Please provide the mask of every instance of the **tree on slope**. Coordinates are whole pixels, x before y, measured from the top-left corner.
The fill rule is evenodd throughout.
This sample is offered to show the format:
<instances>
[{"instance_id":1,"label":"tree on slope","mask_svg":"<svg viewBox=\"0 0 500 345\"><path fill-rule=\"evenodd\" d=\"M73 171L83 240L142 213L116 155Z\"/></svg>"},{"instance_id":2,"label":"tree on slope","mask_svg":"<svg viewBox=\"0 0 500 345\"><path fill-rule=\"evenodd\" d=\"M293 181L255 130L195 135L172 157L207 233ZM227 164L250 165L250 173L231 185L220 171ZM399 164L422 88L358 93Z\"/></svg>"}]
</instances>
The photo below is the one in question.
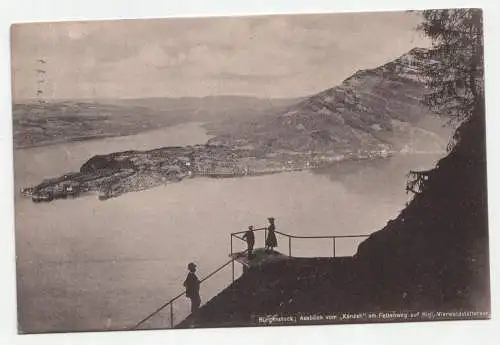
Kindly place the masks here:
<instances>
[{"instance_id":1,"label":"tree on slope","mask_svg":"<svg viewBox=\"0 0 500 345\"><path fill-rule=\"evenodd\" d=\"M429 53L430 63L425 66L423 73L429 91L424 98L424 102L435 112L449 119L450 124L459 124L448 147L450 152L462 138L464 131L472 131L470 122L478 123L484 121L484 55L482 11L478 9L459 9L427 10L422 12L424 20L418 29L433 40L433 47ZM422 192L426 185L430 171L412 171L407 186L407 191L415 193ZM476 140L484 140L484 133L476 133Z\"/></svg>"},{"instance_id":2,"label":"tree on slope","mask_svg":"<svg viewBox=\"0 0 500 345\"><path fill-rule=\"evenodd\" d=\"M427 78L428 87L432 90L426 97L427 104L437 112L446 114L455 121L464 121L470 117L477 102L481 102L484 96L483 77L484 72L483 55L483 33L482 12L478 9L451 9L447 10L429 10L423 11L424 20L419 29L433 40L433 48L431 56L435 58L436 62L428 65L428 69L424 71Z\"/></svg>"}]
</instances>

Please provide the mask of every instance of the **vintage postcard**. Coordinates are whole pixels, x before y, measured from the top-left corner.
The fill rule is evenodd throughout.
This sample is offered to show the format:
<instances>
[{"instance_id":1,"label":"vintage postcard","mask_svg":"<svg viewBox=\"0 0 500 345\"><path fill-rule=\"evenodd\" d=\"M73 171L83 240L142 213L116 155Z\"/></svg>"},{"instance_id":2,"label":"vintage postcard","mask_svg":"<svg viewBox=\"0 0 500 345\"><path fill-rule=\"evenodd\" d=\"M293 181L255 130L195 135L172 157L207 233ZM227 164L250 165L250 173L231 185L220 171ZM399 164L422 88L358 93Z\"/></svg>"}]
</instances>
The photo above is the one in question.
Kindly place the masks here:
<instances>
[{"instance_id":1,"label":"vintage postcard","mask_svg":"<svg viewBox=\"0 0 500 345\"><path fill-rule=\"evenodd\" d=\"M145 330L150 329L334 324L490 319L490 293L486 169L483 43L483 18L481 9L466 8L418 11L27 23L12 25L11 41L18 333Z\"/></svg>"}]
</instances>

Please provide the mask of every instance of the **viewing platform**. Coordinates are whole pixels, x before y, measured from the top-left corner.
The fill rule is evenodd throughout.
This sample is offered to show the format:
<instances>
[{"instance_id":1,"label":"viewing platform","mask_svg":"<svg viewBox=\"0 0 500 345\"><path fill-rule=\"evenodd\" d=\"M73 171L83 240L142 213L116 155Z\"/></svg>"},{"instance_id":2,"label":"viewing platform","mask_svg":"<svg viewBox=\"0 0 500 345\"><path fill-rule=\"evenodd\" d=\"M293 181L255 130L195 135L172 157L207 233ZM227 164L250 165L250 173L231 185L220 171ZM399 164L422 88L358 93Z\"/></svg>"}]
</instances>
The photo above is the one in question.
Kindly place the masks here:
<instances>
[{"instance_id":1,"label":"viewing platform","mask_svg":"<svg viewBox=\"0 0 500 345\"><path fill-rule=\"evenodd\" d=\"M267 263L279 261L288 260L289 256L283 254L277 251L267 251L263 248L258 248L253 251L251 258L248 257L246 249L245 251L229 254L230 258L244 266L244 268L248 268L262 265Z\"/></svg>"}]
</instances>

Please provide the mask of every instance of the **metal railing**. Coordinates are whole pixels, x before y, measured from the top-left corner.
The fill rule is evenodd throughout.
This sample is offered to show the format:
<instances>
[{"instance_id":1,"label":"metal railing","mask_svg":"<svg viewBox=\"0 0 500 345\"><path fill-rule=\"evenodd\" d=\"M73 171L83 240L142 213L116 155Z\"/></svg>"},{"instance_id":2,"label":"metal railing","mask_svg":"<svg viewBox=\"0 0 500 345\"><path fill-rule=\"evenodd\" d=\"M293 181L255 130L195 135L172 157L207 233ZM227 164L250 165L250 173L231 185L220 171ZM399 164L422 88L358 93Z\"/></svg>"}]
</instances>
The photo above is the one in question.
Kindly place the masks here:
<instances>
[{"instance_id":1,"label":"metal railing","mask_svg":"<svg viewBox=\"0 0 500 345\"><path fill-rule=\"evenodd\" d=\"M275 230L275 233L288 238L288 256L292 257L292 239L331 239L333 251L332 250L333 257L336 257L336 240L343 238L366 238L370 235L351 235L329 236L305 236L291 235ZM233 238L236 238L242 241L246 242L244 238L238 235L248 232L246 231L242 231L238 232L230 233L230 243L231 259L200 280L200 284L207 280L230 264L232 267L232 281L234 282L235 279L234 262L236 258L234 257ZM170 325L172 329L174 326L174 316L173 303L181 297L185 295L184 291L166 302L161 306L137 323L131 330L135 330L143 324L168 306L170 307ZM252 230L253 232L264 231L264 244L267 237L267 227L263 227ZM245 250L238 253L244 253L248 250Z\"/></svg>"},{"instance_id":2,"label":"metal railing","mask_svg":"<svg viewBox=\"0 0 500 345\"><path fill-rule=\"evenodd\" d=\"M341 235L319 236L307 236L291 235L275 230L274 232L287 238L288 238L288 256L291 257L292 255L292 239L328 239L332 240L332 257L337 257L336 252L336 239L355 238L367 238L371 235ZM243 237L237 235L242 234L247 232L245 231L241 231L239 232L231 233L231 256L233 256L233 238L236 238L240 240L245 241ZM264 244L267 238L267 227L252 229L253 232L264 231Z\"/></svg>"}]
</instances>

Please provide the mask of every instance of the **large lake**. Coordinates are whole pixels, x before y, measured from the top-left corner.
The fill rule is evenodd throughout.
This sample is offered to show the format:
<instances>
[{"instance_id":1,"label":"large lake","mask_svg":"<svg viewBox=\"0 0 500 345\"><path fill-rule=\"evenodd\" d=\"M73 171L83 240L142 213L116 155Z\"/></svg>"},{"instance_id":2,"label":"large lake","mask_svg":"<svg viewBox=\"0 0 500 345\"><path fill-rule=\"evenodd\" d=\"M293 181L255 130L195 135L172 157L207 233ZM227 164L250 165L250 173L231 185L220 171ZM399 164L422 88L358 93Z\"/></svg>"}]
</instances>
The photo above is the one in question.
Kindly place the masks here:
<instances>
[{"instance_id":1,"label":"large lake","mask_svg":"<svg viewBox=\"0 0 500 345\"><path fill-rule=\"evenodd\" d=\"M305 171L264 176L228 179L190 179L141 192L131 193L102 202L94 196L36 204L19 195L15 196L17 275L20 330L26 332L105 330L125 329L132 326L167 300L181 292L187 264L192 261L198 263L198 277L203 277L228 260L231 232L244 230L248 225L263 226L268 216L275 216L278 230L295 235L335 235L368 234L379 229L398 214L408 200L404 187L408 170L433 167L440 156L420 154L366 161L339 163L317 172ZM40 182L44 178L57 176L65 172L78 170L81 164L94 155L132 149L149 149L165 146L204 143L209 138L200 124L190 123L137 135L18 150L14 152L16 189ZM291 243L294 256L329 256L332 252L332 242L327 240L302 240ZM231 282L231 265L202 285L202 299L206 301ZM352 255L360 241L344 240L337 243L337 255ZM148 328L168 326L170 310L165 310L144 326ZM176 322L186 315L188 308L187 300L183 297L175 305ZM288 254L288 240L278 237L280 251ZM257 234L257 247L263 244L262 235ZM235 243L236 249L244 249L243 243Z\"/></svg>"}]
</instances>

